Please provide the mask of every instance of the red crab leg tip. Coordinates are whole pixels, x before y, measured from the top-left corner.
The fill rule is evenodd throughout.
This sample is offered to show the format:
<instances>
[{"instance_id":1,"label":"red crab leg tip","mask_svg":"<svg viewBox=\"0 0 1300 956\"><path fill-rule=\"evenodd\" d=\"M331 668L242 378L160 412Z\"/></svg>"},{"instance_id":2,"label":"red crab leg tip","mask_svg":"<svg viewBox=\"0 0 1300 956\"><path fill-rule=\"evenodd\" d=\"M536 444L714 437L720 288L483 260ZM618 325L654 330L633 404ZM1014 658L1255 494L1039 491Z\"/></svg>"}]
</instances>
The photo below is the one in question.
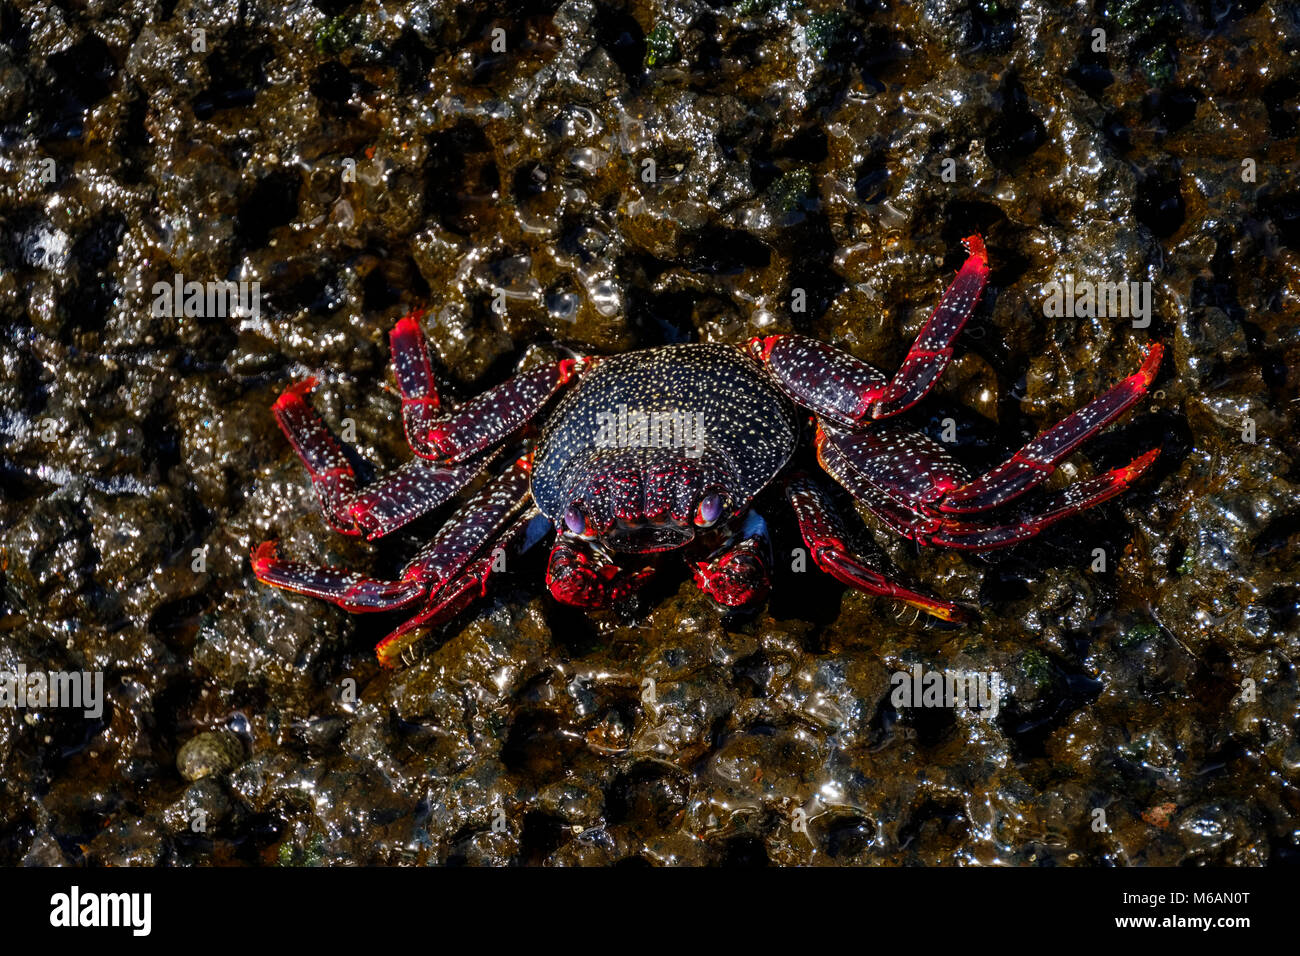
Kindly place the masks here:
<instances>
[{"instance_id":1,"label":"red crab leg tip","mask_svg":"<svg viewBox=\"0 0 1300 956\"><path fill-rule=\"evenodd\" d=\"M957 624L964 624L971 623L975 618L974 613L957 605L944 606L936 604L928 604L923 606L915 603L911 606L916 606L930 614L947 622Z\"/></svg>"},{"instance_id":2,"label":"red crab leg tip","mask_svg":"<svg viewBox=\"0 0 1300 956\"><path fill-rule=\"evenodd\" d=\"M969 623L975 618L973 613L957 604L930 597L900 586L895 585L893 591L889 596L907 605L918 609L932 616L950 623L959 624Z\"/></svg>"},{"instance_id":3,"label":"red crab leg tip","mask_svg":"<svg viewBox=\"0 0 1300 956\"><path fill-rule=\"evenodd\" d=\"M977 264L987 267L989 261L985 244L982 238L977 232L962 240L964 246L968 252L972 260L976 260Z\"/></svg>"},{"instance_id":4,"label":"red crab leg tip","mask_svg":"<svg viewBox=\"0 0 1300 956\"><path fill-rule=\"evenodd\" d=\"M797 474L787 483L786 496L793 508L800 532L817 566L845 585L868 593L881 595L907 604L943 620L961 623L969 619L968 613L958 605L913 590L889 579L884 571L871 566L866 559L853 554L843 538L841 521L828 507L820 491L805 475Z\"/></svg>"},{"instance_id":5,"label":"red crab leg tip","mask_svg":"<svg viewBox=\"0 0 1300 956\"><path fill-rule=\"evenodd\" d=\"M1059 521L1082 512L1118 495L1153 463L1161 449L1156 448L1121 466L1094 477L1066 487L1049 498L1049 504L1035 513L1022 517L1018 523L1003 526L944 519L938 529L927 531L918 540L928 544L972 551L981 551L1005 547L1030 538Z\"/></svg>"},{"instance_id":6,"label":"red crab leg tip","mask_svg":"<svg viewBox=\"0 0 1300 956\"><path fill-rule=\"evenodd\" d=\"M415 640L413 635L407 633L391 635L378 643L375 648L376 656L380 665L386 669L393 670L397 668L402 652Z\"/></svg>"},{"instance_id":7,"label":"red crab leg tip","mask_svg":"<svg viewBox=\"0 0 1300 956\"><path fill-rule=\"evenodd\" d=\"M272 409L281 409L292 403L304 400L306 396L317 387L318 381L313 375L287 386L275 402Z\"/></svg>"},{"instance_id":8,"label":"red crab leg tip","mask_svg":"<svg viewBox=\"0 0 1300 956\"><path fill-rule=\"evenodd\" d=\"M390 341L414 339L422 334L417 319L414 314L409 314L399 319L390 332Z\"/></svg>"},{"instance_id":9,"label":"red crab leg tip","mask_svg":"<svg viewBox=\"0 0 1300 956\"><path fill-rule=\"evenodd\" d=\"M1149 386L1154 380L1161 364L1164 352L1164 347L1161 343L1157 342L1150 345L1138 374L1142 377L1143 386Z\"/></svg>"},{"instance_id":10,"label":"red crab leg tip","mask_svg":"<svg viewBox=\"0 0 1300 956\"><path fill-rule=\"evenodd\" d=\"M1112 474L1116 475L1124 485L1133 481L1149 468L1159 455L1162 449L1157 447L1144 454L1127 465L1113 470Z\"/></svg>"},{"instance_id":11,"label":"red crab leg tip","mask_svg":"<svg viewBox=\"0 0 1300 956\"><path fill-rule=\"evenodd\" d=\"M255 575L260 579L264 574L269 563L279 558L278 542L271 540L261 543L252 550L251 557L251 562Z\"/></svg>"},{"instance_id":12,"label":"red crab leg tip","mask_svg":"<svg viewBox=\"0 0 1300 956\"><path fill-rule=\"evenodd\" d=\"M1163 346L1155 342L1147 348L1141 368L1085 406L1041 433L1001 465L954 490L937 506L940 512L952 514L972 513L986 510L1014 499L1045 481L1056 469L1057 464L1089 438L1114 421L1136 403L1147 390L1156 376L1162 359Z\"/></svg>"}]
</instances>

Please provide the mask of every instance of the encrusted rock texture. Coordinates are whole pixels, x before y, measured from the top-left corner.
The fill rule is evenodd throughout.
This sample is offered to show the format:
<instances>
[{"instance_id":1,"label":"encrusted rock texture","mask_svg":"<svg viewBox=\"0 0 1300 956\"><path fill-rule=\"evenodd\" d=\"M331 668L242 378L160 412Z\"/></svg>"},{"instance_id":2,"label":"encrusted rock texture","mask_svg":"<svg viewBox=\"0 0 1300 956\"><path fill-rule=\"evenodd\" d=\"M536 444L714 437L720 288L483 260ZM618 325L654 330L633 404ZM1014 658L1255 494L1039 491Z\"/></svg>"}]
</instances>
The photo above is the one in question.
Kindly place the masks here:
<instances>
[{"instance_id":1,"label":"encrusted rock texture","mask_svg":"<svg viewBox=\"0 0 1300 956\"><path fill-rule=\"evenodd\" d=\"M3 3L0 13L0 670L100 671L108 700L98 719L67 708L0 707L0 864L768 864L1253 865L1297 860L1300 765L1300 505L1295 418L1300 411L1300 9L1282 0L854 3L784 0L656 3L128 2ZM371 649L401 615L358 616L256 583L248 550L272 537L296 558L393 575L449 511L373 545L331 533L269 406L291 381L319 376L313 403L379 473L406 460L386 332L418 305L444 391L463 400L549 354L614 354L667 342L733 342L789 330L816 336L892 372L962 259L961 237L982 233L993 259L989 287L935 393L907 419L980 471L1136 369L1152 341L1170 350L1149 398L1071 458L1053 483L1090 476L1160 446L1158 463L1129 492L1018 547L977 556L915 547L860 516L900 573L936 594L979 608L978 622L952 629L792 566L797 534L777 495L765 505L777 539L774 597L755 616L726 620L671 561L634 615L566 610L545 593L543 547L516 560L476 607L423 642L409 667L381 670ZM895 674L913 670L986 673L1002 691L998 714L896 705ZM1150 316L1049 315L1047 287L1069 281L1150 283ZM155 283L255 281L259 308L228 316L158 314Z\"/></svg>"}]
</instances>

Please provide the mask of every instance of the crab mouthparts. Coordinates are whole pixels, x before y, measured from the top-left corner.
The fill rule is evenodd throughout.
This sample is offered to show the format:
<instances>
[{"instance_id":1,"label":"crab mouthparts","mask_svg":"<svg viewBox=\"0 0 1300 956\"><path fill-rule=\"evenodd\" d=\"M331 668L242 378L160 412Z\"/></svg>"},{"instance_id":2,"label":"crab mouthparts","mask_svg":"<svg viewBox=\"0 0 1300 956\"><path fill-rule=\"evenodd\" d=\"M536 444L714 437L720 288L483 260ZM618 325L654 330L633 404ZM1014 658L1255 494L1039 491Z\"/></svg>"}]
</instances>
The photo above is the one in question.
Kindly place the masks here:
<instances>
[{"instance_id":1,"label":"crab mouthparts","mask_svg":"<svg viewBox=\"0 0 1300 956\"><path fill-rule=\"evenodd\" d=\"M643 554L676 549L690 542L695 534L693 526L666 523L662 524L632 525L616 526L603 537L608 547L617 552Z\"/></svg>"}]
</instances>

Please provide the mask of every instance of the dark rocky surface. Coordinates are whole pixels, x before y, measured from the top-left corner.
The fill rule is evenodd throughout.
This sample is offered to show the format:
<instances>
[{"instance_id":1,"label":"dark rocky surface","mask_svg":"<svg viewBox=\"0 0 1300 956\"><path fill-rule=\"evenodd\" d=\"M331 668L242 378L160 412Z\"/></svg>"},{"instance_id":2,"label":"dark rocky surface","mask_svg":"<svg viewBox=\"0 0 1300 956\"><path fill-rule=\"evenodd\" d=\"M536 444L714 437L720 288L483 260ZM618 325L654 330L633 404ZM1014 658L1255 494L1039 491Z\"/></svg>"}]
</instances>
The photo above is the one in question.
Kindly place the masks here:
<instances>
[{"instance_id":1,"label":"dark rocky surface","mask_svg":"<svg viewBox=\"0 0 1300 956\"><path fill-rule=\"evenodd\" d=\"M1192 2L832 4L771 0L725 3L180 3L0 3L0 669L102 670L109 701L99 720L69 710L0 708L0 863L769 863L1255 864L1296 860L1300 773L1300 504L1295 417L1300 409L1300 8L1285 2ZM529 556L403 671L381 671L370 647L395 625L257 585L247 561L251 545L276 536L291 555L391 574L435 525L424 523L378 548L331 534L268 407L285 384L310 372L323 380L313 402L334 426L351 417L360 454L380 469L405 461L385 337L398 315L421 303L441 382L465 398L555 345L604 354L670 341L728 341L797 328L892 371L962 258L958 239L978 229L994 260L990 287L938 390L910 419L933 436L953 417L962 459L985 468L1137 367L1146 342L1171 346L1152 398L1074 457L1065 478L1092 474L1160 444L1160 461L1131 492L1020 547L978 558L915 548L870 526L897 565L938 594L981 607L981 621L959 630L929 627L888 603L782 567L770 606L749 621L725 622L681 572L666 572L636 620L566 611L545 595L542 555ZM995 672L1006 694L999 717L892 706L890 674L913 666ZM1152 282L1153 321L1044 316L1044 285L1065 277ZM260 282L261 316L154 317L152 285L175 276ZM772 514L785 549L796 543L788 520Z\"/></svg>"}]
</instances>

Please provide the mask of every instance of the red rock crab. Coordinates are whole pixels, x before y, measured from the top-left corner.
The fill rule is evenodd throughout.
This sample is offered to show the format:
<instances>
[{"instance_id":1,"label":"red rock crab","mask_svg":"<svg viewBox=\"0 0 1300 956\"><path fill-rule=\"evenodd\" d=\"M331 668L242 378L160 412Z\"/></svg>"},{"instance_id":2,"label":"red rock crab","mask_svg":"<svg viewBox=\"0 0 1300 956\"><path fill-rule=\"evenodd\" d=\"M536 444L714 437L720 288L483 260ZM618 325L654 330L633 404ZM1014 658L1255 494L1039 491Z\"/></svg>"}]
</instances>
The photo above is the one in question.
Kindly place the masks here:
<instances>
[{"instance_id":1,"label":"red rock crab","mask_svg":"<svg viewBox=\"0 0 1300 956\"><path fill-rule=\"evenodd\" d=\"M261 582L324 599L356 613L423 605L376 648L381 663L393 666L422 630L444 623L482 594L506 549L530 546L542 533L555 532L545 580L557 600L584 608L608 607L633 594L652 573L652 556L673 550L684 557L698 586L725 608L752 608L768 595L771 552L766 525L752 507L757 495L778 479L815 565L850 587L902 601L946 621L964 620L965 608L896 583L849 546L843 525L812 475L787 469L801 439L801 407L812 413L817 459L825 471L893 531L924 544L970 550L999 548L1025 540L1060 519L1109 499L1135 480L1156 459L1157 448L1114 470L1043 495L1036 504L1000 518L988 517L1046 480L1064 457L1138 401L1154 379L1163 349L1152 344L1139 371L1035 438L998 467L974 477L933 440L892 420L924 398L951 360L954 340L973 311L987 280L988 260L982 239L965 239L969 256L891 379L852 355L801 335L754 338L745 349L719 344L672 344L605 358L566 359L529 370L453 409L442 408L417 312L400 319L391 335L392 359L412 461L362 489L340 445L305 399L315 379L292 384L274 404L274 416L308 469L326 520L341 533L380 538L447 501L485 471L505 442L545 420L524 454L486 482L392 581L282 560L273 541L254 548L252 566Z\"/></svg>"}]
</instances>

